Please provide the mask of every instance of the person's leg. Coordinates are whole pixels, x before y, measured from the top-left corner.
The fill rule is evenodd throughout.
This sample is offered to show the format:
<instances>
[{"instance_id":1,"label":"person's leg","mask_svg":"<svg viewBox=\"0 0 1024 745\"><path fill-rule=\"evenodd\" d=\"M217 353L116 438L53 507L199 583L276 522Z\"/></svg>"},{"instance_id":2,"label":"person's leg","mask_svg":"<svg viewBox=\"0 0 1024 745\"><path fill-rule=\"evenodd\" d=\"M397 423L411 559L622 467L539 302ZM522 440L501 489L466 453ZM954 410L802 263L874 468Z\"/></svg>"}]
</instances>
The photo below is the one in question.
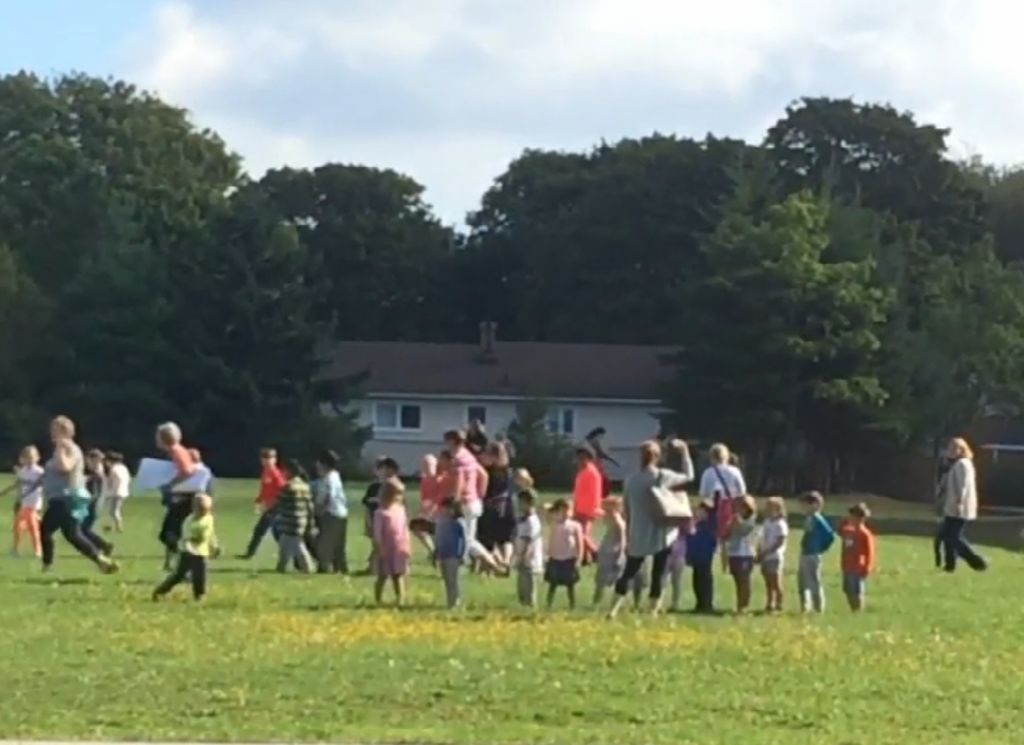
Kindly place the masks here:
<instances>
[{"instance_id":1,"label":"person's leg","mask_svg":"<svg viewBox=\"0 0 1024 745\"><path fill-rule=\"evenodd\" d=\"M86 528L80 525L80 531L83 537L97 548L102 553L109 556L113 553L114 547L111 543L103 538L93 530Z\"/></svg>"},{"instance_id":2,"label":"person's leg","mask_svg":"<svg viewBox=\"0 0 1024 745\"><path fill-rule=\"evenodd\" d=\"M183 581L189 574L192 566L189 560L189 554L179 554L177 566L174 570L153 592L153 597L158 598L170 592L175 586Z\"/></svg>"},{"instance_id":3,"label":"person's leg","mask_svg":"<svg viewBox=\"0 0 1024 745\"><path fill-rule=\"evenodd\" d=\"M122 497L116 497L111 499L112 507L112 516L116 532L123 532L124 523L123 512L125 499Z\"/></svg>"},{"instance_id":4,"label":"person's leg","mask_svg":"<svg viewBox=\"0 0 1024 745\"><path fill-rule=\"evenodd\" d=\"M347 555L347 541L348 519L347 518L334 518L335 522L334 553L334 571L346 575L349 573L349 569Z\"/></svg>"},{"instance_id":5,"label":"person's leg","mask_svg":"<svg viewBox=\"0 0 1024 745\"><path fill-rule=\"evenodd\" d=\"M19 508L15 513L13 524L12 539L12 554L17 557L20 547L20 540L22 532L26 532L26 528L23 514L23 510Z\"/></svg>"},{"instance_id":6,"label":"person's leg","mask_svg":"<svg viewBox=\"0 0 1024 745\"><path fill-rule=\"evenodd\" d=\"M631 583L643 567L645 557L641 556L627 556L626 563L622 573L615 584L615 598L612 606L609 612L609 618L614 618L620 611L625 602L626 595Z\"/></svg>"},{"instance_id":7,"label":"person's leg","mask_svg":"<svg viewBox=\"0 0 1024 745\"><path fill-rule=\"evenodd\" d=\"M600 581L596 581L595 584L593 597L592 602L593 606L598 606L601 602L603 598L604 592L604 585L602 585Z\"/></svg>"},{"instance_id":8,"label":"person's leg","mask_svg":"<svg viewBox=\"0 0 1024 745\"><path fill-rule=\"evenodd\" d=\"M670 568L671 594L671 603L670 607L673 612L678 612L681 608L683 593L683 581L684 567L682 562L678 562Z\"/></svg>"},{"instance_id":9,"label":"person's leg","mask_svg":"<svg viewBox=\"0 0 1024 745\"><path fill-rule=\"evenodd\" d=\"M330 515L322 515L320 523L320 529L316 539L316 553L318 560L318 572L323 573L332 573L337 571L336 562L337 549L335 542L337 534L337 518Z\"/></svg>"},{"instance_id":10,"label":"person's leg","mask_svg":"<svg viewBox=\"0 0 1024 745\"><path fill-rule=\"evenodd\" d=\"M66 541L81 554L95 563L103 564L99 547L83 535L80 525L76 522L68 510L65 510L62 516L60 527L61 532Z\"/></svg>"},{"instance_id":11,"label":"person's leg","mask_svg":"<svg viewBox=\"0 0 1024 745\"><path fill-rule=\"evenodd\" d=\"M207 591L207 560L205 557L193 556L189 556L190 562L190 571L192 583L194 600L201 601L205 598Z\"/></svg>"},{"instance_id":12,"label":"person's leg","mask_svg":"<svg viewBox=\"0 0 1024 745\"><path fill-rule=\"evenodd\" d=\"M574 610L576 605L575 584L571 584L567 586L567 592L569 608L570 610Z\"/></svg>"},{"instance_id":13,"label":"person's leg","mask_svg":"<svg viewBox=\"0 0 1024 745\"><path fill-rule=\"evenodd\" d=\"M296 558L296 537L288 535L281 535L278 539L278 559L276 571L280 573L286 573L289 567Z\"/></svg>"},{"instance_id":14,"label":"person's leg","mask_svg":"<svg viewBox=\"0 0 1024 745\"><path fill-rule=\"evenodd\" d=\"M445 591L446 603L446 607L449 609L456 607L458 600L458 584L457 569L460 563L459 559L445 559L440 562L440 570Z\"/></svg>"},{"instance_id":15,"label":"person's leg","mask_svg":"<svg viewBox=\"0 0 1024 745\"><path fill-rule=\"evenodd\" d=\"M696 600L695 605L695 611L703 613L709 613L713 611L713 560L695 564L692 568L693 576L693 589Z\"/></svg>"},{"instance_id":16,"label":"person's leg","mask_svg":"<svg viewBox=\"0 0 1024 745\"><path fill-rule=\"evenodd\" d=\"M382 604L383 598L383 591L387 581L387 576L379 573L375 582L374 591L375 601L378 605Z\"/></svg>"},{"instance_id":17,"label":"person's leg","mask_svg":"<svg viewBox=\"0 0 1024 745\"><path fill-rule=\"evenodd\" d=\"M549 582L547 595L546 606L548 610L552 609L555 596L557 588L555 584Z\"/></svg>"},{"instance_id":18,"label":"person's leg","mask_svg":"<svg viewBox=\"0 0 1024 745\"><path fill-rule=\"evenodd\" d=\"M822 555L812 557L810 580L811 585L812 605L816 613L825 613L825 599L824 588L822 580Z\"/></svg>"},{"instance_id":19,"label":"person's leg","mask_svg":"<svg viewBox=\"0 0 1024 745\"><path fill-rule=\"evenodd\" d=\"M25 514L23 520L29 534L32 543L34 556L38 559L41 555L41 540L39 514L35 509L24 509Z\"/></svg>"},{"instance_id":20,"label":"person's leg","mask_svg":"<svg viewBox=\"0 0 1024 745\"><path fill-rule=\"evenodd\" d=\"M297 569L301 572L307 574L312 572L314 561L306 546L304 537L300 536L295 536L295 558Z\"/></svg>"},{"instance_id":21,"label":"person's leg","mask_svg":"<svg viewBox=\"0 0 1024 745\"><path fill-rule=\"evenodd\" d=\"M42 564L44 569L48 569L52 565L54 557L54 547L53 534L59 529L61 520L58 514L58 502L51 502L47 507L43 515L42 523L40 529L41 534L42 556Z\"/></svg>"},{"instance_id":22,"label":"person's leg","mask_svg":"<svg viewBox=\"0 0 1024 745\"><path fill-rule=\"evenodd\" d=\"M801 612L807 612L810 607L810 587L809 576L811 569L809 559L813 558L802 554L799 559L798 572L798 591L800 598Z\"/></svg>"},{"instance_id":23,"label":"person's leg","mask_svg":"<svg viewBox=\"0 0 1024 745\"><path fill-rule=\"evenodd\" d=\"M948 572L954 572L956 568L957 562L959 555L957 546L960 539L960 534L964 526L964 521L957 518L945 517L940 530L942 537L944 560L944 569Z\"/></svg>"},{"instance_id":24,"label":"person's leg","mask_svg":"<svg viewBox=\"0 0 1024 745\"><path fill-rule=\"evenodd\" d=\"M933 540L933 545L934 561L936 569L941 569L944 564L943 541L943 533L942 531L943 521L940 521L937 526Z\"/></svg>"},{"instance_id":25,"label":"person's leg","mask_svg":"<svg viewBox=\"0 0 1024 745\"><path fill-rule=\"evenodd\" d=\"M666 548L654 555L652 565L650 595L652 610L657 612L660 608L660 602L662 594L663 581L666 573L666 568L670 552L670 548Z\"/></svg>"},{"instance_id":26,"label":"person's leg","mask_svg":"<svg viewBox=\"0 0 1024 745\"><path fill-rule=\"evenodd\" d=\"M395 575L392 580L396 601L396 605L400 607L404 605L406 596L406 577L403 573L402 575Z\"/></svg>"},{"instance_id":27,"label":"person's leg","mask_svg":"<svg viewBox=\"0 0 1024 745\"><path fill-rule=\"evenodd\" d=\"M526 567L520 567L517 571L517 596L520 605L526 607L530 606L531 597L532 571Z\"/></svg>"},{"instance_id":28,"label":"person's leg","mask_svg":"<svg viewBox=\"0 0 1024 745\"><path fill-rule=\"evenodd\" d=\"M749 609L752 593L752 573L750 569L745 566L737 573L736 581L737 585L737 608L740 613L744 613Z\"/></svg>"},{"instance_id":29,"label":"person's leg","mask_svg":"<svg viewBox=\"0 0 1024 745\"><path fill-rule=\"evenodd\" d=\"M966 539L965 534L967 525L966 521L962 521L962 524L957 532L956 550L959 557L964 559L970 568L976 571L981 571L987 569L987 563L985 559L977 553Z\"/></svg>"},{"instance_id":30,"label":"person's leg","mask_svg":"<svg viewBox=\"0 0 1024 745\"><path fill-rule=\"evenodd\" d=\"M253 528L250 540L242 558L250 559L255 556L262 541L273 524L273 514L272 510L266 509L260 515Z\"/></svg>"}]
</instances>

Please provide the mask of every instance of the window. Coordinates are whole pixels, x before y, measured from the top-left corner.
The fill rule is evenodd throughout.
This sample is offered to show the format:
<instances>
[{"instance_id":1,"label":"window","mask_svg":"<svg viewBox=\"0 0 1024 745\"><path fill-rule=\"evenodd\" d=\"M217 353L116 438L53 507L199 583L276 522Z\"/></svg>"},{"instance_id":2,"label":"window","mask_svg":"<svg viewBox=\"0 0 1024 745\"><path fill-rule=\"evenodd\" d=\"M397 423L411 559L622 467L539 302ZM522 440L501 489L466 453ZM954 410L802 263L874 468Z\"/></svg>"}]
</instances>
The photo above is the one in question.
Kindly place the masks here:
<instances>
[{"instance_id":1,"label":"window","mask_svg":"<svg viewBox=\"0 0 1024 745\"><path fill-rule=\"evenodd\" d=\"M467 407L467 416L466 420L468 424L478 420L481 424L486 424L487 420L487 410L486 406L480 405L471 405Z\"/></svg>"},{"instance_id":2,"label":"window","mask_svg":"<svg viewBox=\"0 0 1024 745\"><path fill-rule=\"evenodd\" d=\"M573 436L575 429L575 414L573 408L563 407L554 407L548 410L546 420L546 426L549 433L564 436Z\"/></svg>"},{"instance_id":3,"label":"window","mask_svg":"<svg viewBox=\"0 0 1024 745\"><path fill-rule=\"evenodd\" d=\"M376 403L374 406L373 427L378 430L405 431L417 431L421 429L421 411L419 406L406 404L384 403Z\"/></svg>"}]
</instances>

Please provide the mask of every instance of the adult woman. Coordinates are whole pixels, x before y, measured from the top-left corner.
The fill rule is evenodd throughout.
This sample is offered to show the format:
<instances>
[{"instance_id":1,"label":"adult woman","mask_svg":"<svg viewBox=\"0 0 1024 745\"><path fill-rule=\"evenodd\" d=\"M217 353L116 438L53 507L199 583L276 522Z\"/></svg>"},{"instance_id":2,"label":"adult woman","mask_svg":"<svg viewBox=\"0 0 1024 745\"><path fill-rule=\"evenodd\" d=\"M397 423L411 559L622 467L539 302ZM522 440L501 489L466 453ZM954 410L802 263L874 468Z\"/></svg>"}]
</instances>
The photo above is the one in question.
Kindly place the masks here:
<instances>
[{"instance_id":1,"label":"adult woman","mask_svg":"<svg viewBox=\"0 0 1024 745\"><path fill-rule=\"evenodd\" d=\"M693 479L692 464L688 473L658 468L662 453L660 445L654 441L648 441L641 446L639 471L629 476L624 487L624 499L627 527L627 558L625 567L615 586L615 599L608 617L614 618L625 602L628 589L649 555L653 560L650 589L651 612L660 612L662 584L671 547L678 534L678 528L664 520L658 509L653 491L655 487L677 490ZM685 445L676 439L668 445L675 450L681 450Z\"/></svg>"},{"instance_id":2,"label":"adult woman","mask_svg":"<svg viewBox=\"0 0 1024 745\"><path fill-rule=\"evenodd\" d=\"M85 487L85 463L83 453L74 440L75 434L75 424L66 416L58 416L50 424L50 434L54 447L54 453L45 465L42 480L43 493L47 504L41 526L42 561L44 571L49 570L53 563L54 555L53 533L59 529L68 542L81 554L92 561L105 573L114 573L118 566L83 534L80 523L87 513L90 497Z\"/></svg>"},{"instance_id":3,"label":"adult woman","mask_svg":"<svg viewBox=\"0 0 1024 745\"><path fill-rule=\"evenodd\" d=\"M711 500L714 506L717 530L720 541L724 539L732 522L734 501L746 497L747 489L743 475L740 469L732 463L732 456L728 447L720 442L712 446L709 451L710 465L704 470L700 482L699 494L702 499ZM727 558L726 551L721 552L723 568L727 568Z\"/></svg>"},{"instance_id":4,"label":"adult woman","mask_svg":"<svg viewBox=\"0 0 1024 745\"><path fill-rule=\"evenodd\" d=\"M466 434L459 430L451 430L444 434L445 447L451 458L454 481L453 492L455 498L462 504L466 528L466 538L467 554L470 559L481 563L493 571L497 571L499 567L496 561L478 540L478 524L483 511L482 498L487 492L488 474L466 446Z\"/></svg>"},{"instance_id":5,"label":"adult woman","mask_svg":"<svg viewBox=\"0 0 1024 745\"><path fill-rule=\"evenodd\" d=\"M611 481L607 473L607 463L619 468L620 464L604 449L603 438L607 433L605 427L597 427L589 432L584 439L594 456L593 460L601 476L602 497L608 497L611 492Z\"/></svg>"},{"instance_id":6,"label":"adult woman","mask_svg":"<svg viewBox=\"0 0 1024 745\"><path fill-rule=\"evenodd\" d=\"M512 494L512 481L509 455L504 445L498 442L491 442L485 450L481 460L488 475L487 484L483 502L483 511L479 522L478 539L485 549L506 566L511 562L513 550L513 541L516 525Z\"/></svg>"},{"instance_id":7,"label":"adult woman","mask_svg":"<svg viewBox=\"0 0 1024 745\"><path fill-rule=\"evenodd\" d=\"M481 458L486 451L489 444L489 440L483 423L479 419L475 419L470 422L468 430L465 436L465 446L477 459Z\"/></svg>"},{"instance_id":8,"label":"adult woman","mask_svg":"<svg viewBox=\"0 0 1024 745\"><path fill-rule=\"evenodd\" d=\"M606 478L600 468L595 455L588 447L583 446L576 449L577 474L574 481L573 498L573 517L581 526L584 544L583 553L583 563L588 564L597 558L597 545L593 537L593 524L600 517L602 499L609 494L605 489Z\"/></svg>"},{"instance_id":9,"label":"adult woman","mask_svg":"<svg viewBox=\"0 0 1024 745\"><path fill-rule=\"evenodd\" d=\"M947 455L951 464L940 482L940 495L942 499L943 520L939 530L943 545L944 567L947 572L955 571L958 557L963 558L972 569L980 572L988 567L985 559L976 553L963 536L967 523L977 518L977 497L976 476L971 448L963 438L954 438L949 445Z\"/></svg>"},{"instance_id":10,"label":"adult woman","mask_svg":"<svg viewBox=\"0 0 1024 745\"><path fill-rule=\"evenodd\" d=\"M178 425L172 422L166 422L157 427L155 437L156 447L168 455L175 467L175 476L160 489L167 509L158 537L165 546L165 568L170 571L172 563L172 558L177 554L184 522L192 512L194 499L197 490L187 484L197 470L197 465L182 443L182 434Z\"/></svg>"}]
</instances>

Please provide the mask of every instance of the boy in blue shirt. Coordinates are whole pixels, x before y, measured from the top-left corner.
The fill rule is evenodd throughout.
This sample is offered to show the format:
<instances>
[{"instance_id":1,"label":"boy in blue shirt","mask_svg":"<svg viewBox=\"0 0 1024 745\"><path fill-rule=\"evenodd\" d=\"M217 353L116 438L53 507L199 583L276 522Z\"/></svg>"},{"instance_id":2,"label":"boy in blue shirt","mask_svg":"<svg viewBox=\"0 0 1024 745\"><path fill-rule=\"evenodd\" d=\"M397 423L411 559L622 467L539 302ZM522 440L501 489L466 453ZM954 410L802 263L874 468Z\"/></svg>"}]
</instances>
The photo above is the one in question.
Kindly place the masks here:
<instances>
[{"instance_id":1,"label":"boy in blue shirt","mask_svg":"<svg viewBox=\"0 0 1024 745\"><path fill-rule=\"evenodd\" d=\"M692 569L693 590L696 600L695 614L714 614L714 593L713 570L714 558L717 547L717 533L713 502L706 500L697 505L696 522L693 534L687 537L686 550L686 562Z\"/></svg>"},{"instance_id":2,"label":"boy in blue shirt","mask_svg":"<svg viewBox=\"0 0 1024 745\"><path fill-rule=\"evenodd\" d=\"M446 592L446 603L449 610L458 607L461 602L461 593L459 575L464 562L467 548L465 524L460 503L450 496L445 498L441 505L441 515L435 524L435 557L440 569Z\"/></svg>"},{"instance_id":3,"label":"boy in blue shirt","mask_svg":"<svg viewBox=\"0 0 1024 745\"><path fill-rule=\"evenodd\" d=\"M830 548L836 537L836 533L826 518L822 515L824 499L820 492L812 491L804 495L801 500L804 504L806 517L801 544L801 552L798 576L798 586L802 611L806 612L812 608L817 613L823 613L825 608L825 600L821 574L823 556Z\"/></svg>"}]
</instances>

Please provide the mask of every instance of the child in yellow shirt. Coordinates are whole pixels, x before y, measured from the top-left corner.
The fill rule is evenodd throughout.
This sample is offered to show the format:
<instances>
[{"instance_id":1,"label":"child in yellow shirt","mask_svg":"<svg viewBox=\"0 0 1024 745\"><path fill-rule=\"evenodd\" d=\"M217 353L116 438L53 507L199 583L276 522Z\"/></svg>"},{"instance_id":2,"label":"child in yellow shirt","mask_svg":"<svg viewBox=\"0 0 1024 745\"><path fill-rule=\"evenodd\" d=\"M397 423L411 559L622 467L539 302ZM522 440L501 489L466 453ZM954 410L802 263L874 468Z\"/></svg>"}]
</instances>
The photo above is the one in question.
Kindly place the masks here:
<instances>
[{"instance_id":1,"label":"child in yellow shirt","mask_svg":"<svg viewBox=\"0 0 1024 745\"><path fill-rule=\"evenodd\" d=\"M186 520L183 526L178 565L175 571L170 575L154 590L153 599L158 600L190 576L195 600L202 601L206 594L207 561L220 553L216 537L211 496L202 493L195 496L193 504L193 512Z\"/></svg>"}]
</instances>

